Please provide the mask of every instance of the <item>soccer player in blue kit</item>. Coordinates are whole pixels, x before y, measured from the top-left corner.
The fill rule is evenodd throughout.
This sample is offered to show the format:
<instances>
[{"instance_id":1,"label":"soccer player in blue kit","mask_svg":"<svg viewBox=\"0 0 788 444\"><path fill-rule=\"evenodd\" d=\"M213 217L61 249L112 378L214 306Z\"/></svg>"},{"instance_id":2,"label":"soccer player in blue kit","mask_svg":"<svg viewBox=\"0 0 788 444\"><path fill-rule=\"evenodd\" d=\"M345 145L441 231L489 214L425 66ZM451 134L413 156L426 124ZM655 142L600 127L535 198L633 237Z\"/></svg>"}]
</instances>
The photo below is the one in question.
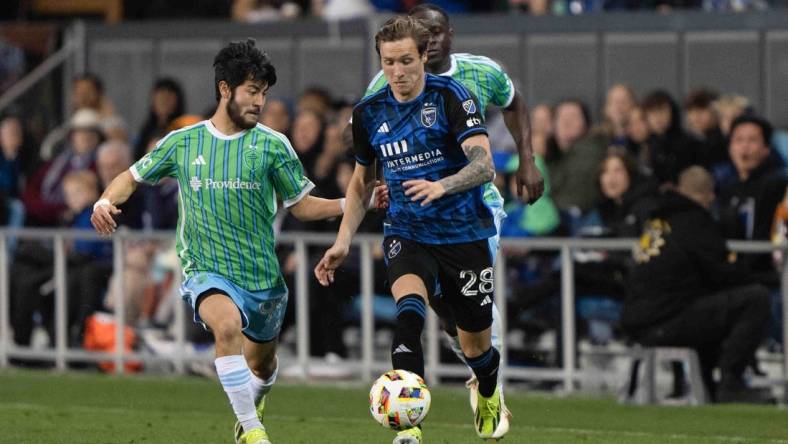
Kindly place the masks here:
<instances>
[{"instance_id":1,"label":"soccer player in blue kit","mask_svg":"<svg viewBox=\"0 0 788 444\"><path fill-rule=\"evenodd\" d=\"M430 32L416 18L399 16L387 21L374 37L388 86L361 101L354 109L352 128L356 165L346 196L346 208L336 240L315 268L315 274L322 285L330 285L335 272L347 255L352 238L364 216L364 198L375 176L373 163L377 160L382 166L389 191L390 204L384 226L384 251L391 290L397 305L397 325L391 350L393 367L424 375L424 361L420 338L424 326L428 299L440 283L446 304L452 309L463 356L478 380L478 402L474 413L477 434L484 439L501 439L510 426L497 379L500 353L491 343L492 303L494 286L492 260L488 239L496 234L493 211L485 202L483 184L493 179L494 172L486 130L478 102L462 84L452 78L429 75L424 71ZM398 432L393 444L422 444L423 435L420 426Z\"/></svg>"},{"instance_id":2,"label":"soccer player in blue kit","mask_svg":"<svg viewBox=\"0 0 788 444\"><path fill-rule=\"evenodd\" d=\"M530 126L527 107L524 98L515 88L511 79L501 66L487 57L465 53L452 53L453 30L450 24L448 15L441 7L425 2L411 9L407 14L418 19L431 33L427 49L428 58L424 69L429 73L453 78L463 84L474 96L483 114L491 104L499 107L508 130L516 144L519 157L519 164L516 174L518 196L529 203L533 203L541 197L544 189L544 181L535 164L531 144ZM428 302L438 316L445 337L452 350L464 363L464 357L460 346L451 311L443 302L440 287ZM498 234L488 239L494 263L500 239L500 228L505 216L503 198L491 181L484 184L484 200L492 210ZM503 354L503 332L501 316L493 300L492 344ZM386 87L387 81L382 69L370 82L364 95L368 97ZM478 396L478 381L473 377L465 383L470 390L470 406L475 410ZM352 136L349 125L345 138L349 150L352 145ZM381 198L386 195L387 189L384 185L378 188L377 193ZM503 369L498 372L498 385L503 387Z\"/></svg>"}]
</instances>

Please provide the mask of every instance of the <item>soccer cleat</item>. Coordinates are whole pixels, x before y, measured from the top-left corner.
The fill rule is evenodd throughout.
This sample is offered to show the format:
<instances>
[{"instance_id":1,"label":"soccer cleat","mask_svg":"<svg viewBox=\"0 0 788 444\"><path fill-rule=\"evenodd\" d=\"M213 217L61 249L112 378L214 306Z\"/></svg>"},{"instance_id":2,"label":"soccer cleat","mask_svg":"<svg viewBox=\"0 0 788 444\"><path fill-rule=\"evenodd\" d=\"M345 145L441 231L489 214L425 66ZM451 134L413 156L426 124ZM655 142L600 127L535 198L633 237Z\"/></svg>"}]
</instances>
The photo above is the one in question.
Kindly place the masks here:
<instances>
[{"instance_id":1,"label":"soccer cleat","mask_svg":"<svg viewBox=\"0 0 788 444\"><path fill-rule=\"evenodd\" d=\"M242 444L271 444L271 442L268 438L268 436L264 428L255 428L246 432L241 435L239 443Z\"/></svg>"},{"instance_id":2,"label":"soccer cleat","mask_svg":"<svg viewBox=\"0 0 788 444\"><path fill-rule=\"evenodd\" d=\"M420 427L412 427L398 432L397 436L393 440L392 444L422 444L423 438L422 431Z\"/></svg>"},{"instance_id":3,"label":"soccer cleat","mask_svg":"<svg viewBox=\"0 0 788 444\"><path fill-rule=\"evenodd\" d=\"M497 440L502 439L509 429L509 418L508 411L503 403L502 391L500 387L496 387L496 389L492 396L487 398L478 394L478 405L474 412L475 418L475 424L477 433L480 438L490 440Z\"/></svg>"},{"instance_id":4,"label":"soccer cleat","mask_svg":"<svg viewBox=\"0 0 788 444\"><path fill-rule=\"evenodd\" d=\"M256 407L256 411L259 421L263 423L264 412L265 400L265 395L263 395ZM235 440L236 444L241 444L241 438L243 434L243 429L240 422L236 421L234 427L234 432Z\"/></svg>"},{"instance_id":5,"label":"soccer cleat","mask_svg":"<svg viewBox=\"0 0 788 444\"><path fill-rule=\"evenodd\" d=\"M478 380L474 375L464 383L469 390L470 404L472 412L476 412L476 410L478 403ZM503 412L510 421L513 417L513 415L508 409L503 402L502 403L503 407ZM500 393L502 402L504 399L503 393L502 386L499 386Z\"/></svg>"}]
</instances>

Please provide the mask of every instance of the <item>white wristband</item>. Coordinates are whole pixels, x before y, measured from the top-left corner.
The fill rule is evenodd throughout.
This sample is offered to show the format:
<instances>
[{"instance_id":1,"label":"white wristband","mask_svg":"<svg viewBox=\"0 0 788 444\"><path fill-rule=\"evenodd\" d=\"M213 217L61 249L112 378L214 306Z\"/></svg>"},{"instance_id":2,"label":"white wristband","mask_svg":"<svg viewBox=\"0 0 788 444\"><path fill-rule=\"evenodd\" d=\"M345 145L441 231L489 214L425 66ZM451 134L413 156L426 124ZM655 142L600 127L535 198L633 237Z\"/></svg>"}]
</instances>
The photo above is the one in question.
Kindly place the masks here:
<instances>
[{"instance_id":1,"label":"white wristband","mask_svg":"<svg viewBox=\"0 0 788 444\"><path fill-rule=\"evenodd\" d=\"M344 214L346 203L346 199L344 198L340 198L339 201L339 205L342 212Z\"/></svg>"},{"instance_id":2,"label":"white wristband","mask_svg":"<svg viewBox=\"0 0 788 444\"><path fill-rule=\"evenodd\" d=\"M108 199L104 198L103 198L94 203L93 209L94 211L100 206L107 206L111 205L110 201Z\"/></svg>"}]
</instances>

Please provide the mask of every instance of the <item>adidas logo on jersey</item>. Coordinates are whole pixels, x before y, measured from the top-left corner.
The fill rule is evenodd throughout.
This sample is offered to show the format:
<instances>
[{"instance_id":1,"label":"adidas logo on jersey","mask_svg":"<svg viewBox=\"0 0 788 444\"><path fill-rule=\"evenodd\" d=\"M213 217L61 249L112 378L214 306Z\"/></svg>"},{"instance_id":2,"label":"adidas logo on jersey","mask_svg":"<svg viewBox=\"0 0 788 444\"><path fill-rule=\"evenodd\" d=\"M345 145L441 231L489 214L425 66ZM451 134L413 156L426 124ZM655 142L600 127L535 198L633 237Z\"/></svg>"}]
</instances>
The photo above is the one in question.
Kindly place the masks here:
<instances>
[{"instance_id":1,"label":"adidas logo on jersey","mask_svg":"<svg viewBox=\"0 0 788 444\"><path fill-rule=\"evenodd\" d=\"M392 353L392 354L405 353L413 353L413 351L403 344L400 344Z\"/></svg>"},{"instance_id":2,"label":"adidas logo on jersey","mask_svg":"<svg viewBox=\"0 0 788 444\"><path fill-rule=\"evenodd\" d=\"M484 306L492 303L492 301L489 295L486 295L480 304L480 306Z\"/></svg>"},{"instance_id":3,"label":"adidas logo on jersey","mask_svg":"<svg viewBox=\"0 0 788 444\"><path fill-rule=\"evenodd\" d=\"M204 159L202 155L200 154L192 163L192 165L199 166L206 165L207 163Z\"/></svg>"},{"instance_id":4,"label":"adidas logo on jersey","mask_svg":"<svg viewBox=\"0 0 788 444\"><path fill-rule=\"evenodd\" d=\"M387 122L385 122L378 128L377 132L380 133L387 133L390 131Z\"/></svg>"}]
</instances>

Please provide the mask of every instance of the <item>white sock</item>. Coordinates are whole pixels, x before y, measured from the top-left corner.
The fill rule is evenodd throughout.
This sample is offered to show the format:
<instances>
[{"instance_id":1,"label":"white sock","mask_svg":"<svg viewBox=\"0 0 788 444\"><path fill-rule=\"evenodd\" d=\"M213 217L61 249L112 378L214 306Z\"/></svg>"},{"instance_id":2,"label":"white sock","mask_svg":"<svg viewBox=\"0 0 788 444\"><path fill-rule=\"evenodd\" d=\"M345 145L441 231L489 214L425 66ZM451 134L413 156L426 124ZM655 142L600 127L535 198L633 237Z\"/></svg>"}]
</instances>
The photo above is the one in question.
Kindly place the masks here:
<instances>
[{"instance_id":1,"label":"white sock","mask_svg":"<svg viewBox=\"0 0 788 444\"><path fill-rule=\"evenodd\" d=\"M493 317L493 321L491 331L491 343L499 352L500 358L498 372L498 386L503 387L503 358L505 351L503 340L504 335L503 334L501 322L501 316L496 303L493 303L492 311Z\"/></svg>"},{"instance_id":2,"label":"white sock","mask_svg":"<svg viewBox=\"0 0 788 444\"><path fill-rule=\"evenodd\" d=\"M246 431L256 428L263 428L257 416L251 384L252 375L244 358L241 354L221 357L215 359L215 365L219 379L229 399L234 412L244 431Z\"/></svg>"},{"instance_id":3,"label":"white sock","mask_svg":"<svg viewBox=\"0 0 788 444\"><path fill-rule=\"evenodd\" d=\"M276 366L271 376L265 380L259 378L253 373L251 373L251 388L254 398L255 405L257 405L263 397L269 393L275 383L278 373L278 358L275 358L277 362Z\"/></svg>"},{"instance_id":4,"label":"white sock","mask_svg":"<svg viewBox=\"0 0 788 444\"><path fill-rule=\"evenodd\" d=\"M492 311L493 319L491 331L491 340L492 346L499 350L501 356L500 361L500 365L498 371L498 385L503 387L503 355L504 351L502 341L503 336L500 318L500 313L495 303L493 303ZM467 364L463 353L460 344L458 337L453 337L444 331L444 335L450 347L455 354L462 362Z\"/></svg>"}]
</instances>

